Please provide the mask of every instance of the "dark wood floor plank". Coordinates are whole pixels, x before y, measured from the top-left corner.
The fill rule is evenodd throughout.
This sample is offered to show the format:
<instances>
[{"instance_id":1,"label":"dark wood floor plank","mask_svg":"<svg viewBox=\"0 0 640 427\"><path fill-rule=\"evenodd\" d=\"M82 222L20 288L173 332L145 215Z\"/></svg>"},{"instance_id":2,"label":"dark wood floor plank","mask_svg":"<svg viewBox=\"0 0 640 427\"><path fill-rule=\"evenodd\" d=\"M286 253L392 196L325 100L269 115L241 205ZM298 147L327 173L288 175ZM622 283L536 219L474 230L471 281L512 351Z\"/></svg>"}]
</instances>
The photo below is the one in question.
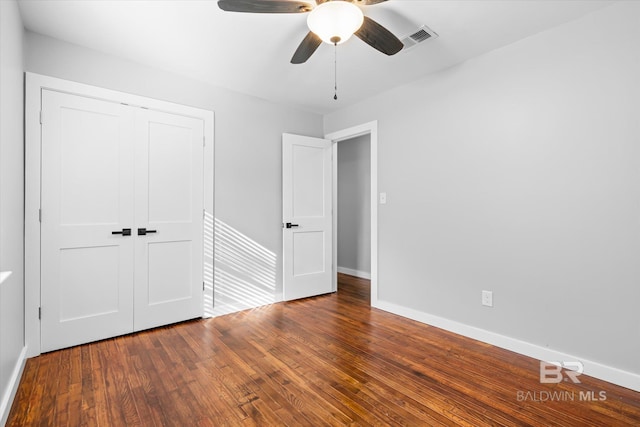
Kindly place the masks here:
<instances>
[{"instance_id":1,"label":"dark wood floor plank","mask_svg":"<svg viewBox=\"0 0 640 427\"><path fill-rule=\"evenodd\" d=\"M69 372L68 399L68 403L66 406L66 423L59 421L59 425L64 426L77 426L81 425L81 421L80 417L82 410L82 352L81 347L75 347L68 352L68 356L69 364L68 368ZM65 405L65 401L61 399L60 405Z\"/></svg>"},{"instance_id":2,"label":"dark wood floor plank","mask_svg":"<svg viewBox=\"0 0 640 427\"><path fill-rule=\"evenodd\" d=\"M424 396L420 394L425 390L419 382L421 377L415 377L417 370L410 371L408 375L402 375L402 366L395 364L389 364L387 360L358 351L357 346L348 345L344 349L336 348L332 345L328 345L322 351L326 353L323 357L333 361L340 365L349 366L353 373L358 367L364 372L371 372L378 383L385 384L392 388L397 388L402 389L404 394L409 397L414 397L419 400L424 400ZM470 426L477 425L483 418L472 417L468 410L462 418L455 416L452 411L448 411L447 416L455 418L457 423ZM396 351L385 349L382 346L378 345L375 352L370 352L380 354L391 353L386 355L391 358L395 357ZM318 335L327 334L331 332L322 329L323 327L318 323L314 323L314 327L318 328L319 330L310 329L309 332L313 332ZM416 383L412 395L411 388L413 383ZM439 397L439 394L432 397L429 401ZM444 395L446 396L450 395L450 390ZM406 369L407 362L403 365ZM466 398L465 394L461 398ZM445 408L450 405L445 404Z\"/></svg>"},{"instance_id":3,"label":"dark wood floor plank","mask_svg":"<svg viewBox=\"0 0 640 427\"><path fill-rule=\"evenodd\" d=\"M192 321L50 353L28 360L8 419L7 426L315 426L327 425L382 426L390 425L429 426L640 426L640 393L582 375L581 383L539 384L539 361L369 307L369 281L340 274L338 294L278 304L206 320ZM517 392L553 392L574 396L574 400L518 400ZM579 394L604 391L606 401L582 401Z\"/></svg>"},{"instance_id":4,"label":"dark wood floor plank","mask_svg":"<svg viewBox=\"0 0 640 427\"><path fill-rule=\"evenodd\" d=\"M272 380L271 385L280 389L280 395L285 396L286 405L292 409L300 413L300 417L314 423L322 422L329 423L333 420L343 424L350 420L330 405L322 405L317 397L307 386L304 372L300 372L299 366L286 365L268 351L257 352L267 361L267 368L270 373L266 377ZM249 341L244 338L243 334L232 334L225 338L226 345L230 348L242 349L240 354L248 361L258 364L257 359L249 348ZM232 360L238 370L245 370L245 374L250 375L255 372L245 368L245 361L236 356ZM255 350L259 347L254 343L251 347Z\"/></svg>"},{"instance_id":5,"label":"dark wood floor plank","mask_svg":"<svg viewBox=\"0 0 640 427\"><path fill-rule=\"evenodd\" d=\"M28 418L32 413L29 406L38 399L33 397L38 387L30 387L19 387L17 391L12 409L13 416L8 419L7 426L12 427L27 425L28 421ZM21 381L22 383L34 385L38 378L38 373L40 366L40 359L33 359L26 364Z\"/></svg>"},{"instance_id":6,"label":"dark wood floor plank","mask_svg":"<svg viewBox=\"0 0 640 427\"><path fill-rule=\"evenodd\" d=\"M373 372L380 372L384 373L397 371L398 366L371 366L376 363L377 356L372 355L386 352L389 353L388 357L393 358L396 353L396 349L395 345L391 350L383 347L380 342L376 342L376 351L371 351L368 358L366 352L359 352L357 346L350 345L343 349L341 354L336 353L325 357L329 359L337 359L338 365L343 364L349 359L352 367L354 363L358 364L361 360L364 361L363 368L373 367ZM325 335L330 334L335 325L324 325L320 322L314 322L310 328L317 328L309 330L312 336ZM398 387L406 389L406 381L411 381L413 377L405 378L403 383L392 383L392 385ZM475 425L480 421L476 419L469 420L469 425ZM359 353L363 358L353 358L354 353ZM329 344L324 351L330 351L333 346ZM384 377L378 379L383 381ZM403 350L402 354L408 350ZM341 351L338 347L337 351ZM405 368L407 364L405 361Z\"/></svg>"},{"instance_id":7,"label":"dark wood floor plank","mask_svg":"<svg viewBox=\"0 0 640 427\"><path fill-rule=\"evenodd\" d=\"M82 401L82 411L80 415L80 426L93 426L97 425L96 408L92 370L93 369L91 361L91 345L78 347L81 351L82 381L81 397ZM52 375L55 371L51 371Z\"/></svg>"},{"instance_id":8,"label":"dark wood floor plank","mask_svg":"<svg viewBox=\"0 0 640 427\"><path fill-rule=\"evenodd\" d=\"M404 413L404 405L391 404L383 397L381 401L379 396L393 396L388 393L378 393L377 381L372 381L373 377L369 372L376 370L370 360L363 365L356 366L360 363L351 356L349 361L342 357L343 353L338 349L331 351L335 344L329 341L319 342L312 345L310 340L304 339L306 344L316 357L303 359L301 363L307 363L310 373L318 383L328 383L342 395L352 401L358 401L360 407L370 416L376 416L379 422L389 423L395 415L393 409L389 410L389 406ZM413 412L413 406L407 409L413 414L400 418L416 422L434 421L433 414L428 414L420 409ZM287 334L293 347L302 338L298 335ZM366 397L370 391L377 396L376 401L372 406ZM279 358L287 361L286 355L280 353ZM414 415L420 417L424 419L413 419ZM314 336L326 335L327 334L318 334ZM309 328L307 332L314 332ZM391 390L387 386L386 391ZM403 394L403 398L408 397Z\"/></svg>"},{"instance_id":9,"label":"dark wood floor plank","mask_svg":"<svg viewBox=\"0 0 640 427\"><path fill-rule=\"evenodd\" d=\"M267 377L274 382L288 395L296 411L313 424L323 420L338 425L347 425L354 420L352 411L334 399L328 398L330 387L315 388L315 384L324 384L314 373L307 369L304 363L290 360L289 356L274 347L268 349L255 344L266 354L265 361L267 365L272 367L272 373Z\"/></svg>"}]
</instances>

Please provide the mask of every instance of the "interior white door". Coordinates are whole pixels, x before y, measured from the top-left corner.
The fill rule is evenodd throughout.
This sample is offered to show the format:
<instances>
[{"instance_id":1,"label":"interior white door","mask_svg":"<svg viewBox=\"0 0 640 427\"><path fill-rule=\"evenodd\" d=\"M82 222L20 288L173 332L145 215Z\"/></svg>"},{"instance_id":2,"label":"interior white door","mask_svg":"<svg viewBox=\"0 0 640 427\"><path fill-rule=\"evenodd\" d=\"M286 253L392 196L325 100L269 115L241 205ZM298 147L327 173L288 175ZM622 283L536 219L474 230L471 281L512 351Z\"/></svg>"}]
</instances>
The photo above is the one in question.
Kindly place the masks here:
<instances>
[{"instance_id":1,"label":"interior white door","mask_svg":"<svg viewBox=\"0 0 640 427\"><path fill-rule=\"evenodd\" d=\"M283 261L284 275L283 296L285 300L293 300L332 292L332 141L290 134L283 134Z\"/></svg>"},{"instance_id":2,"label":"interior white door","mask_svg":"<svg viewBox=\"0 0 640 427\"><path fill-rule=\"evenodd\" d=\"M43 352L131 332L133 319L134 235L126 236L126 229L132 229L134 220L133 201L133 115L131 109L123 105L51 91L43 90L42 94L41 247L41 341Z\"/></svg>"},{"instance_id":3,"label":"interior white door","mask_svg":"<svg viewBox=\"0 0 640 427\"><path fill-rule=\"evenodd\" d=\"M136 223L135 251L138 262L135 271L135 304L134 330L140 330L202 316L203 312L203 156L204 122L199 119L149 110L139 109L136 113Z\"/></svg>"}]
</instances>

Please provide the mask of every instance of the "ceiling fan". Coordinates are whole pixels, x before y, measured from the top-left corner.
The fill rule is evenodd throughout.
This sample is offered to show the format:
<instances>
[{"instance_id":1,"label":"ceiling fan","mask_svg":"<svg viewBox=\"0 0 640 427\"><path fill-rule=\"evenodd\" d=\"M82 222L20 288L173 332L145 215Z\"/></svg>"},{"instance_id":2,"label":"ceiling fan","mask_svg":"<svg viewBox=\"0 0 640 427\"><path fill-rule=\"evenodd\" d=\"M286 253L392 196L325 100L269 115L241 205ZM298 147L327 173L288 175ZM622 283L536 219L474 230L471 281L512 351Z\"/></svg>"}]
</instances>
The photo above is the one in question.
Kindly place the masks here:
<instances>
[{"instance_id":1,"label":"ceiling fan","mask_svg":"<svg viewBox=\"0 0 640 427\"><path fill-rule=\"evenodd\" d=\"M354 34L363 41L380 52L390 56L395 54L402 50L404 46L402 42L387 29L369 17L365 16L358 5L369 6L381 3L388 0L314 0L305 1L289 0L218 0L218 5L223 11L253 13L309 13L307 23L310 30L298 47L291 60L292 64L301 64L307 61L318 48L323 41L336 46L345 42Z\"/></svg>"}]
</instances>

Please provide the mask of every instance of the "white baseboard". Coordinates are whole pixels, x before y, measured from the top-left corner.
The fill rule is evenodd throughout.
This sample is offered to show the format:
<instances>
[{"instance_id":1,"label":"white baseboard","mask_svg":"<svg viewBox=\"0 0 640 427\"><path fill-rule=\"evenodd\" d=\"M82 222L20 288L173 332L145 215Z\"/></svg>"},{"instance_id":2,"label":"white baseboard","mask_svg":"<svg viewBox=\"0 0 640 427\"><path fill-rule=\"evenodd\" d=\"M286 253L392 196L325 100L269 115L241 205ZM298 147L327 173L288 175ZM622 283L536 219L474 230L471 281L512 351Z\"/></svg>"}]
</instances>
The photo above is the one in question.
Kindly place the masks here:
<instances>
[{"instance_id":1,"label":"white baseboard","mask_svg":"<svg viewBox=\"0 0 640 427\"><path fill-rule=\"evenodd\" d=\"M572 355L516 339L440 317L409 308L384 301L378 300L374 307L458 334L499 347L530 357L543 361L579 361L583 363L584 369L584 374L624 387L640 392L640 375L609 366L582 358L576 355Z\"/></svg>"},{"instance_id":2,"label":"white baseboard","mask_svg":"<svg viewBox=\"0 0 640 427\"><path fill-rule=\"evenodd\" d=\"M371 275L369 272L359 271L361 270L356 270L344 267L337 267L337 272L369 280L371 279Z\"/></svg>"},{"instance_id":3,"label":"white baseboard","mask_svg":"<svg viewBox=\"0 0 640 427\"><path fill-rule=\"evenodd\" d=\"M0 403L0 425L4 426L6 424L13 401L17 392L20 381L26 362L27 347L25 346L22 350L15 366L6 391Z\"/></svg>"}]
</instances>

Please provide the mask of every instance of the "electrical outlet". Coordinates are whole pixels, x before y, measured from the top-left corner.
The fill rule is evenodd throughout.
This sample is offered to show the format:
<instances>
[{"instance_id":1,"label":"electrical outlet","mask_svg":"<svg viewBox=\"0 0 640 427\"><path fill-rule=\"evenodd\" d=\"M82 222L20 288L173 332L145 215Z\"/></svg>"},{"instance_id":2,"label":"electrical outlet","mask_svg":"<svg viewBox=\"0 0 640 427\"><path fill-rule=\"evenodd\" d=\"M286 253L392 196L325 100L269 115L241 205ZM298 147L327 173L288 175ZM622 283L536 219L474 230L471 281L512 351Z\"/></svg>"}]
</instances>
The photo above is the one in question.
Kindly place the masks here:
<instances>
[{"instance_id":1,"label":"electrical outlet","mask_svg":"<svg viewBox=\"0 0 640 427\"><path fill-rule=\"evenodd\" d=\"M482 293L482 305L484 306L493 307L493 295L492 291L483 290Z\"/></svg>"}]
</instances>

